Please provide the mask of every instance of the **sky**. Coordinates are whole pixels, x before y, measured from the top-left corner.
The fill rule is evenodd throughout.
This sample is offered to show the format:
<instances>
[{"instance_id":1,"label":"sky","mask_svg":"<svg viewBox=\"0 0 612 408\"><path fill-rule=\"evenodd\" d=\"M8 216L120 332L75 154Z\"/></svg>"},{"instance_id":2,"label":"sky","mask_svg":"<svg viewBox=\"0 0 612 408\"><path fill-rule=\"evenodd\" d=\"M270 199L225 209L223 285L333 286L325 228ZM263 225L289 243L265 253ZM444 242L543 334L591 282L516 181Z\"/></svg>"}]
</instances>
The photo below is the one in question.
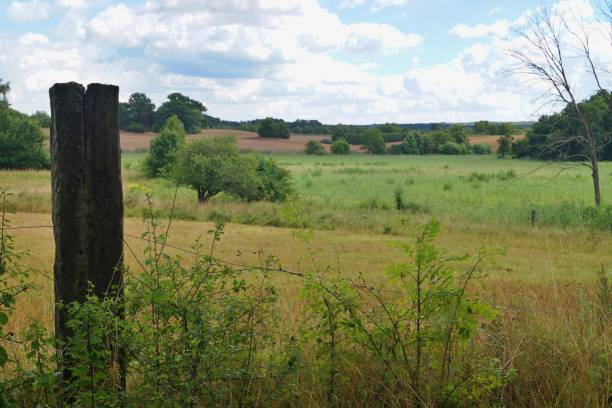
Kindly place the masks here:
<instances>
[{"instance_id":1,"label":"sky","mask_svg":"<svg viewBox=\"0 0 612 408\"><path fill-rule=\"evenodd\" d=\"M467 122L479 120L508 121L535 120L543 111L537 99L543 89L525 84L525 79L509 73L512 62L507 52L513 32L541 5L570 12L589 21L590 29L600 32L592 19L597 13L587 0L217 0L0 0L0 78L11 83L11 102L16 109L29 113L49 109L48 89L56 82L109 83L120 85L120 100L126 101L132 92L145 92L159 106L170 92L181 92L206 104L209 114L229 120L246 120L271 116L286 119L317 119L325 123L366 123ZM609 37L593 42L600 63L612 72L612 49ZM586 67L574 66L575 87L582 98L591 94L595 88L585 79Z\"/></svg>"}]
</instances>

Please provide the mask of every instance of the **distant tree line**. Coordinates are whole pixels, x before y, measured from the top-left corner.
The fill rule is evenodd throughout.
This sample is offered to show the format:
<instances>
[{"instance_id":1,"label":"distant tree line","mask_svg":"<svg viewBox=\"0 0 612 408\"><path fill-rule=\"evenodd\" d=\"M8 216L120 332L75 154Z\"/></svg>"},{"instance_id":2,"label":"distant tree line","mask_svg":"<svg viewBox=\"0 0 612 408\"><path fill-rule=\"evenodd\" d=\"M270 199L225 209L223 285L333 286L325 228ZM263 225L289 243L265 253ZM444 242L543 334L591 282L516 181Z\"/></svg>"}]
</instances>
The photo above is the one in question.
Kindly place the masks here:
<instances>
[{"instance_id":1,"label":"distant tree line","mask_svg":"<svg viewBox=\"0 0 612 408\"><path fill-rule=\"evenodd\" d=\"M516 141L512 140L507 152L517 158L527 157L537 159L559 161L583 161L588 154L585 145L581 143L582 125L577 119L573 107L568 105L561 112L542 116L528 131L525 139ZM582 102L577 103L579 108L586 118L599 148L598 154L599 160L612 160L612 94L606 90L601 90Z\"/></svg>"}]
</instances>

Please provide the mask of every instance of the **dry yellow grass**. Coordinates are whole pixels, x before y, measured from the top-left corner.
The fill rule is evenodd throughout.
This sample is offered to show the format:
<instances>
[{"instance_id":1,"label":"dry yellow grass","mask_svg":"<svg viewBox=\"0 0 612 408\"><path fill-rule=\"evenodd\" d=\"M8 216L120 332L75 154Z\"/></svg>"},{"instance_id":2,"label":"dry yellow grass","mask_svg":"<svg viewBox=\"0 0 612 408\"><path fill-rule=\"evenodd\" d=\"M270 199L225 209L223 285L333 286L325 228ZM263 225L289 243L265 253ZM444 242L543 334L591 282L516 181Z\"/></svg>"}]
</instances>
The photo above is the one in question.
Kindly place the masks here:
<instances>
[{"instance_id":1,"label":"dry yellow grass","mask_svg":"<svg viewBox=\"0 0 612 408\"><path fill-rule=\"evenodd\" d=\"M474 253L479 246L506 252L492 258L489 268L490 282L496 286L504 282L520 282L550 287L593 281L595 271L602 266L612 264L612 235L552 229L532 229L500 230L493 227L446 225L438 241L439 246L452 253ZM360 273L375 284L386 266L399 259L400 251L388 243L400 239L412 239L384 235L343 231L315 231L312 240L305 242L288 229L234 224L225 227L225 234L215 254L224 261L253 263L257 261L257 252L261 251L279 257L284 268L304 272L334 273L338 271L350 277ZM15 318L15 330L20 330L31 317L51 323L53 299L52 269L54 249L52 228L12 229L18 248L30 252L25 262L41 272L32 277L36 289L21 297ZM198 237L202 237L202 242L211 242L207 232L214 224L202 222L174 221L169 236L169 244L183 248L190 248ZM142 258L145 242L136 238L146 229L142 220L127 218L125 223L127 236L126 261L132 272L138 273L138 264L131 252ZM274 278L281 292L284 312L293 319L298 319L292 313L299 308L298 290L301 284L298 278L279 275ZM42 226L51 224L50 214L10 214L13 226ZM169 252L181 252L170 248ZM186 259L192 256L185 252ZM237 257L238 249L242 255Z\"/></svg>"}]
</instances>

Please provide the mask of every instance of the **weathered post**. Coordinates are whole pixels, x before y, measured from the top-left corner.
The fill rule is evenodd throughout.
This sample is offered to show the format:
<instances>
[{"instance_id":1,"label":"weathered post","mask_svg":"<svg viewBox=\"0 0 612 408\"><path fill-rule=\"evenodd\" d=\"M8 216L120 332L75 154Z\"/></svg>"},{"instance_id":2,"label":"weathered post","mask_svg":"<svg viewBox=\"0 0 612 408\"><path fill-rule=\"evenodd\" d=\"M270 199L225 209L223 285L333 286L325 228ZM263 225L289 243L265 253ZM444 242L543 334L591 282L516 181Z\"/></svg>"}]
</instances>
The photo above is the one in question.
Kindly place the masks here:
<instances>
[{"instance_id":1,"label":"weathered post","mask_svg":"<svg viewBox=\"0 0 612 408\"><path fill-rule=\"evenodd\" d=\"M86 91L82 85L75 83L54 84L50 91L52 117L51 140L52 215L54 228L55 248L54 278L56 306L55 327L59 347L58 352L63 354L62 345L71 334L66 325L68 316L62 305L83 301L88 293L90 282L93 286L93 293L99 297L122 295L123 277L123 204L121 176L118 118L118 86L91 84ZM60 357L64 385L70 381L70 355L68 351ZM62 406L63 399L57 405Z\"/></svg>"}]
</instances>

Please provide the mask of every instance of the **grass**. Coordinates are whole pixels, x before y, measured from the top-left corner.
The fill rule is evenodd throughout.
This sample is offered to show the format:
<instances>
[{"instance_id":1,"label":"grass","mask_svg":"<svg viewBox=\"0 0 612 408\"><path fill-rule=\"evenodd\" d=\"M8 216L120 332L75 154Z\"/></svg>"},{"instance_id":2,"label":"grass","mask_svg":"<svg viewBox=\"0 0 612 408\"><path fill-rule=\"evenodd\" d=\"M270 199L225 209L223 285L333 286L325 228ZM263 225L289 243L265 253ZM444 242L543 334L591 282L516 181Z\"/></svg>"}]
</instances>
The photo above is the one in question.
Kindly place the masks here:
<instances>
[{"instance_id":1,"label":"grass","mask_svg":"<svg viewBox=\"0 0 612 408\"><path fill-rule=\"evenodd\" d=\"M536 211L536 222L541 225L578 228L589 226L608 231L612 230L612 212L609 207L595 212L592 203L592 189L588 168L575 166L560 172L560 168L533 161L500 160L492 156L374 156L363 155L315 157L295 154L274 154L274 158L291 171L298 198L286 204L228 202L220 199L203 208L197 204L195 192L183 186L179 189L175 216L185 220L217 220L259 225L382 232L400 234L406 221L421 215L434 217L445 223L469 225L478 224L509 228L530 224L532 211ZM139 167L143 154L127 153L123 158L126 212L128 216L141 216L143 190L154 195L155 207L162 216L168 212L175 190L172 182L160 179L150 180L142 178ZM17 196L13 211L50 213L50 185L48 172L0 172L0 185ZM606 176L612 174L612 164L602 163L603 202L612 202L612 184ZM406 204L404 211L395 211L395 193L400 190Z\"/></svg>"},{"instance_id":2,"label":"grass","mask_svg":"<svg viewBox=\"0 0 612 408\"><path fill-rule=\"evenodd\" d=\"M596 228L588 224L592 215L590 178L587 169L577 166L558 174L558 169L537 162L496 159L492 156L381 156L316 157L294 154L272 155L291 172L298 199L283 204L261 203L241 203L218 199L201 209L193 191L179 188L176 216L168 241L175 247L189 247L199 236L206 237L214 219L228 221L217 255L223 260L254 262L262 251L279 257L284 268L303 272L338 273L351 277L360 275L375 283L386 267L397 259L400 251L388 243L411 235L415 226L434 216L443 223L443 231L436 243L451 253L473 253L482 247L496 253L487 270L488 276L477 290L481 297L499 308L499 318L486 331L488 337L479 339L484 349L518 373L501 391L512 406L592 406L605 406L609 388L610 328L601 331L594 316L596 271L612 265L612 234L605 218ZM31 252L24 261L42 271L32 276L36 289L21 297L10 328L18 333L32 317L53 324L53 238L51 228L12 229L18 248ZM176 187L167 181L142 179L138 168L143 154L124 154L123 163L128 251L126 260L132 272L138 273L138 265L131 253L141 254L145 244L136 238L146 228L141 219L144 192L152 192L159 215L166 215ZM11 192L12 224L16 226L50 226L50 177L48 172L5 172L0 172L0 186ZM281 292L279 308L288 332L293 333L301 317L300 279L279 274L272 279ZM602 163L603 203L612 202L611 163ZM396 191L401 190L406 210L395 210ZM300 239L302 227L314 227L311 239ZM537 225L530 226L531 210L537 210Z\"/></svg>"}]
</instances>

